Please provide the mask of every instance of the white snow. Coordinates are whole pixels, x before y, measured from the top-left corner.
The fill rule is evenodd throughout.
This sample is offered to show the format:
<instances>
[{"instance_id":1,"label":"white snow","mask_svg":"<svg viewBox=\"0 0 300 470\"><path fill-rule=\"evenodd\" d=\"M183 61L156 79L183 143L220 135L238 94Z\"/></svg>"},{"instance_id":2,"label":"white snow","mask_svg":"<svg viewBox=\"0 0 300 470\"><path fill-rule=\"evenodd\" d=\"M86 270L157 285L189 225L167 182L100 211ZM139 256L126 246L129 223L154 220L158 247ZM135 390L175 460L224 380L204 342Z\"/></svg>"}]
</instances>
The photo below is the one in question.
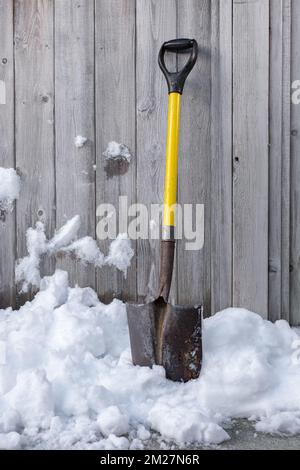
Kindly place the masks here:
<instances>
[{"instance_id":1,"label":"white snow","mask_svg":"<svg viewBox=\"0 0 300 470\"><path fill-rule=\"evenodd\" d=\"M77 135L74 140L74 143L77 148L80 148L84 146L87 141L87 138L83 136L79 135Z\"/></svg>"},{"instance_id":2,"label":"white snow","mask_svg":"<svg viewBox=\"0 0 300 470\"><path fill-rule=\"evenodd\" d=\"M262 418L255 426L256 430L260 432L269 433L274 433L286 435L291 434L300 434L300 410L296 411L282 411Z\"/></svg>"},{"instance_id":3,"label":"white snow","mask_svg":"<svg viewBox=\"0 0 300 470\"><path fill-rule=\"evenodd\" d=\"M119 437L128 433L129 431L129 420L127 415L121 413L121 412L117 406L110 406L104 409L100 413L97 419L98 425L99 423L99 428L103 435L106 436L113 434Z\"/></svg>"},{"instance_id":4,"label":"white snow","mask_svg":"<svg viewBox=\"0 0 300 470\"><path fill-rule=\"evenodd\" d=\"M107 148L103 153L103 155L107 158L105 159L120 160L124 160L130 163L132 156L128 147L122 143L118 143L114 141L110 141L112 142L109 142Z\"/></svg>"},{"instance_id":5,"label":"white snow","mask_svg":"<svg viewBox=\"0 0 300 470\"><path fill-rule=\"evenodd\" d=\"M27 292L30 286L30 285L39 287L40 281L40 260L42 255L46 253L47 249L47 242L44 230L44 224L41 222L36 222L36 229L29 228L26 233L26 243L28 255L17 262L15 270L15 278L17 283L22 283L21 292Z\"/></svg>"},{"instance_id":6,"label":"white snow","mask_svg":"<svg viewBox=\"0 0 300 470\"><path fill-rule=\"evenodd\" d=\"M122 271L125 277L132 258L135 253L131 247L131 242L128 238L127 234L119 234L115 240L110 245L108 256L104 257L97 244L96 240L89 236L87 236L77 239L80 226L80 217L78 214L64 224L59 230L57 230L53 237L48 241L45 234L45 225L41 222L36 222L36 228L29 228L26 233L26 242L28 255L17 261L15 271L16 282L21 284L21 292L27 292L30 286L39 287L41 279L40 272L41 257L65 253L73 255L84 264L90 263L98 268L105 264L116 267L118 270Z\"/></svg>"},{"instance_id":7,"label":"white snow","mask_svg":"<svg viewBox=\"0 0 300 470\"><path fill-rule=\"evenodd\" d=\"M1 434L0 432L0 450L17 450L21 448L21 437L18 433L14 432L11 432L7 434Z\"/></svg>"},{"instance_id":8,"label":"white snow","mask_svg":"<svg viewBox=\"0 0 300 470\"><path fill-rule=\"evenodd\" d=\"M77 237L77 234L80 227L80 218L78 214L71 219L66 222L55 234L53 238L49 242L48 247L50 251L55 252L69 244Z\"/></svg>"},{"instance_id":9,"label":"white snow","mask_svg":"<svg viewBox=\"0 0 300 470\"><path fill-rule=\"evenodd\" d=\"M102 304L91 288L69 288L67 272L58 269L53 276L42 278L39 293L17 311L10 309L0 310L0 338L3 352L0 364L0 448L12 448L139 449L146 445L153 431L160 433L164 442L169 440L182 446L184 442L208 444L217 444L229 438L226 428L232 418L244 417L252 420L256 431L290 434L300 433L300 369L299 352L295 347L300 336L282 319L274 324L247 310L235 308L225 310L203 321L204 359L200 379L184 383L176 383L166 380L163 368L158 366L151 368L133 366L131 360L125 305L116 299L109 305Z\"/></svg>"},{"instance_id":10,"label":"white snow","mask_svg":"<svg viewBox=\"0 0 300 470\"><path fill-rule=\"evenodd\" d=\"M130 265L131 260L134 255L134 251L131 247L131 242L126 233L122 233L117 236L117 238L111 242L108 255L105 260L106 264L115 266L119 270L123 272L126 279L127 271Z\"/></svg>"},{"instance_id":11,"label":"white snow","mask_svg":"<svg viewBox=\"0 0 300 470\"><path fill-rule=\"evenodd\" d=\"M0 167L0 209L7 211L12 209L13 201L19 198L20 189L20 185L21 185L19 176L13 168L4 168Z\"/></svg>"},{"instance_id":12,"label":"white snow","mask_svg":"<svg viewBox=\"0 0 300 470\"><path fill-rule=\"evenodd\" d=\"M70 253L74 253L75 257L79 259L84 263L88 263L93 264L98 267L101 267L104 263L104 255L100 250L96 242L93 238L89 236L84 237L75 241L66 247L62 248L62 252Z\"/></svg>"}]
</instances>

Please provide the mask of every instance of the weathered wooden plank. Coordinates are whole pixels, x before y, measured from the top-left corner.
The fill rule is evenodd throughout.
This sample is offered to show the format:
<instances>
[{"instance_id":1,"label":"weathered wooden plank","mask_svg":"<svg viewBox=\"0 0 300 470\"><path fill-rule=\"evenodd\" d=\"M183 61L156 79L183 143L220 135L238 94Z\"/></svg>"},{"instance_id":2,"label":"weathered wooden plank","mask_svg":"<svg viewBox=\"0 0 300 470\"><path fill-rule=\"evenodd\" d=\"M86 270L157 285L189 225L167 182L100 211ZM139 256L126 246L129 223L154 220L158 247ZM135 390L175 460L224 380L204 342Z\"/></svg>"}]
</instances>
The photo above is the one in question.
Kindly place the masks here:
<instances>
[{"instance_id":1,"label":"weathered wooden plank","mask_svg":"<svg viewBox=\"0 0 300 470\"><path fill-rule=\"evenodd\" d=\"M291 93L298 93L294 98L291 107L291 200L291 264L290 287L290 299L291 303L290 308L290 320L293 325L300 325L300 193L299 189L300 173L300 162L299 158L300 152L300 103L296 104L298 102L299 94L296 87ZM300 37L300 1L292 0L292 13L291 17L292 23L292 44L291 67L291 84L300 80L300 53L299 49Z\"/></svg>"},{"instance_id":2,"label":"weathered wooden plank","mask_svg":"<svg viewBox=\"0 0 300 470\"><path fill-rule=\"evenodd\" d=\"M165 79L159 69L157 63L158 52L163 42L176 37L176 0L149 1L137 0L136 20L137 24L137 85L137 201L144 204L149 208L151 203L156 204L162 204L164 189L165 155L167 120L168 94ZM159 252L159 240L138 240L137 247L137 278L138 300L142 301L149 297L155 296L158 288ZM173 288L171 297L174 299L177 290Z\"/></svg>"},{"instance_id":3,"label":"weathered wooden plank","mask_svg":"<svg viewBox=\"0 0 300 470\"><path fill-rule=\"evenodd\" d=\"M212 37L211 52L212 56L211 63L211 84L212 88L211 107L211 224L211 307L212 314L232 305L232 0L213 0L211 6Z\"/></svg>"},{"instance_id":4,"label":"weathered wooden plank","mask_svg":"<svg viewBox=\"0 0 300 470\"><path fill-rule=\"evenodd\" d=\"M5 0L0 0L0 81L4 83L1 90L5 89L5 96L1 96L0 105L0 166L6 168L10 168L15 166L14 150L14 64L13 41L13 2L8 2ZM0 309L15 304L14 272L15 258L15 212L8 214L2 213L0 216Z\"/></svg>"},{"instance_id":5,"label":"weathered wooden plank","mask_svg":"<svg viewBox=\"0 0 300 470\"><path fill-rule=\"evenodd\" d=\"M54 133L53 124L54 114L53 97L54 93L53 74L53 0L40 1L36 0L16 0L14 4L15 19L15 124L16 164L22 176L22 195L17 203L17 258L26 255L26 242L25 235L27 228L34 225L37 220L44 220L47 234L52 235L55 224L54 158ZM53 271L53 262L45 262L43 272Z\"/></svg>"},{"instance_id":6,"label":"weathered wooden plank","mask_svg":"<svg viewBox=\"0 0 300 470\"><path fill-rule=\"evenodd\" d=\"M290 155L290 31L290 0L283 0L270 3L270 73L269 108L270 114L269 118L270 140L269 167L269 319L274 320L282 318L289 319L289 237L290 171L289 165Z\"/></svg>"},{"instance_id":7,"label":"weathered wooden plank","mask_svg":"<svg viewBox=\"0 0 300 470\"><path fill-rule=\"evenodd\" d=\"M282 105L283 120L282 125L282 179L281 183L282 187L282 238L281 243L282 247L281 260L281 288L282 292L281 301L281 318L290 321L290 149L291 127L291 117L290 119L291 107L290 83L291 75L290 71L291 63L291 0L283 0L283 48L282 52L283 56L282 63L282 84L283 88L282 97L283 102Z\"/></svg>"},{"instance_id":8,"label":"weathered wooden plank","mask_svg":"<svg viewBox=\"0 0 300 470\"><path fill-rule=\"evenodd\" d=\"M258 2L234 0L233 7L233 156L234 170L233 193L233 304L253 310L266 317L268 310L268 78L269 56L269 1L263 0Z\"/></svg>"},{"instance_id":9,"label":"weathered wooden plank","mask_svg":"<svg viewBox=\"0 0 300 470\"><path fill-rule=\"evenodd\" d=\"M119 196L127 196L128 207L136 201L136 176L135 87L135 0L129 0L102 0L95 3L96 73L96 138L97 160L97 190L96 197L97 205L104 203L111 203L119 214ZM136 258L134 258L125 280L122 273L111 267L102 268L97 274L97 287L100 297L105 301L109 301L114 297L135 300L136 296ZM110 141L116 141L128 146L133 156L130 163L116 164L106 161L103 153ZM99 240L100 247L106 254L111 240ZM132 242L134 250L136 244Z\"/></svg>"},{"instance_id":10,"label":"weathered wooden plank","mask_svg":"<svg viewBox=\"0 0 300 470\"><path fill-rule=\"evenodd\" d=\"M56 202L57 210L56 223L57 227L63 225L68 219L79 213L81 220L81 225L79 236L95 236L95 171L93 166L95 162L94 98L94 0L56 0L55 5L55 129L56 151ZM57 264L68 270L71 282L91 286L95 286L95 269L92 265L84 267L79 261L65 259ZM78 134L89 139L81 148L75 148L74 139Z\"/></svg>"},{"instance_id":11,"label":"weathered wooden plank","mask_svg":"<svg viewBox=\"0 0 300 470\"><path fill-rule=\"evenodd\" d=\"M282 76L283 43L282 39L283 4L280 0L279 2L271 2L270 7L270 71L269 110L270 114L269 129L270 135L269 140L270 144L269 163L269 281L268 285L269 291L269 318L274 321L281 318L281 226L281 215L282 217L281 205L282 185L281 187L282 167L281 163L282 157L282 122L283 118L282 109L282 95L283 91Z\"/></svg>"},{"instance_id":12,"label":"weathered wooden plank","mask_svg":"<svg viewBox=\"0 0 300 470\"><path fill-rule=\"evenodd\" d=\"M197 203L204 204L204 245L202 249L186 250L186 240L178 241L178 300L180 304L188 304L203 303L205 314L211 312L210 269L210 255L211 251L210 242L210 226L211 208L210 199L211 191L210 168L211 163L210 132L211 82L211 10L209 1L186 0L178 3L178 36L195 38L199 45L199 53L197 62L186 82L182 100L181 136L179 168L179 200L181 204L189 203L194 205Z\"/></svg>"}]
</instances>

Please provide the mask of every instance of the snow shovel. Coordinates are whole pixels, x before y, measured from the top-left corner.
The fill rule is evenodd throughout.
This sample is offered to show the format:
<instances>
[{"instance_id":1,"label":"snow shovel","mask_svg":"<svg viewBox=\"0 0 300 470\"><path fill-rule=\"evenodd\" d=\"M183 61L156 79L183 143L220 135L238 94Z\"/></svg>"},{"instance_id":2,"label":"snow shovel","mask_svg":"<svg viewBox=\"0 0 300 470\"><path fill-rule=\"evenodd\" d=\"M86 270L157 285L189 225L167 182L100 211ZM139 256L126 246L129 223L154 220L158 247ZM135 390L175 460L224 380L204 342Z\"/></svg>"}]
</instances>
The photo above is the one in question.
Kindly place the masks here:
<instances>
[{"instance_id":1,"label":"snow shovel","mask_svg":"<svg viewBox=\"0 0 300 470\"><path fill-rule=\"evenodd\" d=\"M132 357L134 365L146 366L161 365L165 368L166 377L174 381L186 381L197 378L200 372L202 356L201 326L202 306L189 306L171 305L168 300L172 277L175 248L175 210L177 198L177 182L180 112L181 96L186 78L192 69L197 59L198 49L197 42L193 39L176 39L164 43L160 49L158 63L167 81L169 96L168 123L166 154L166 165L164 207L162 234L160 249L160 264L159 287L156 300L147 304L127 304L127 311ZM166 67L164 58L167 51L175 53L189 53L189 57L183 68L177 72L169 72Z\"/></svg>"}]
</instances>

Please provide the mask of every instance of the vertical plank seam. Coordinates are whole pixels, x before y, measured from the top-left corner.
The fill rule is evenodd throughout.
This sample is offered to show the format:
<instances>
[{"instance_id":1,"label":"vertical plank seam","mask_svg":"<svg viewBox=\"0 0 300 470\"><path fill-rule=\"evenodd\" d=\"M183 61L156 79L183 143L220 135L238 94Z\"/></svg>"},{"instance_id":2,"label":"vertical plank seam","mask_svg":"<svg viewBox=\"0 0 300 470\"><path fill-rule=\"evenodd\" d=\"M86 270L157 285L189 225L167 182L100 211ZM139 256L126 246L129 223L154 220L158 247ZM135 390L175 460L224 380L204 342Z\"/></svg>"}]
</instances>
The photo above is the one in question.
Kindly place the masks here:
<instances>
[{"instance_id":1,"label":"vertical plank seam","mask_svg":"<svg viewBox=\"0 0 300 470\"><path fill-rule=\"evenodd\" d=\"M135 121L134 130L135 128L134 145L135 147L134 152L136 164L135 167L135 203L137 203L138 189L137 179L138 175L138 169L137 140L138 142L137 135L137 114L138 110L137 99L137 0L134 0L135 2L134 32L135 37L134 40L134 52L135 56L134 61L134 98L135 114L134 112ZM138 250L138 240L135 240L135 286L134 301L138 302Z\"/></svg>"},{"instance_id":2,"label":"vertical plank seam","mask_svg":"<svg viewBox=\"0 0 300 470\"><path fill-rule=\"evenodd\" d=\"M269 0L269 35L268 33L269 41L268 68L268 264L267 269L268 281L267 286L268 290L267 297L267 318L269 321L271 317L270 312L270 301L269 297L270 289L270 272L269 268L270 262L270 230L271 226L270 221L270 213L271 187L271 133L270 129L271 103L271 62L272 58L271 54L272 34L272 24L271 5ZM282 208L280 203L280 222L282 219ZM281 275L281 270L282 266L280 261L280 277ZM280 290L280 304L281 302L281 288ZM281 133L282 131L282 119L281 121ZM282 115L282 106L281 108L281 117ZM282 167L282 158L280 161ZM281 252L280 254L280 260L281 258ZM281 279L280 282L281 285Z\"/></svg>"},{"instance_id":3,"label":"vertical plank seam","mask_svg":"<svg viewBox=\"0 0 300 470\"><path fill-rule=\"evenodd\" d=\"M231 0L231 304L233 307L234 297L234 180L233 154L234 144L234 128L233 111L234 89L234 78L233 74L234 64L234 7L233 0Z\"/></svg>"},{"instance_id":4,"label":"vertical plank seam","mask_svg":"<svg viewBox=\"0 0 300 470\"><path fill-rule=\"evenodd\" d=\"M290 138L291 116L290 95L291 60L291 0L283 0L282 33L283 31L282 39L283 43L282 50L283 57L282 62L282 83L284 88L282 94L282 111L284 115L282 122L282 178L286 178L282 181L289 185L286 189L282 183L282 186L286 191L285 195L288 199L284 203L284 194L282 194L282 202L281 206L285 208L286 215L282 213L281 224L282 222L282 234L281 263L284 268L284 259L284 243L289 243L286 251L289 255L287 273L285 268L281 270L281 288L282 292L281 301L281 310L284 318L289 321L291 317L290 312L290 284L289 280L290 276L290 271L289 267L290 261L290 234L291 206L290 202L291 198L290 191L290 149L291 145ZM284 287L286 279L288 287L286 297L284 295L285 291ZM286 106L288 106L288 116L285 115ZM284 228L284 217L287 218L286 223ZM288 123L284 120L288 117ZM285 89L288 85L288 91ZM288 97L285 96L288 92Z\"/></svg>"},{"instance_id":5,"label":"vertical plank seam","mask_svg":"<svg viewBox=\"0 0 300 470\"><path fill-rule=\"evenodd\" d=\"M12 37L13 45L13 127L14 125L13 134L13 152L14 164L15 170L17 165L16 152L16 75L15 52L15 43L16 45L15 36L15 1L13 1L12 21L13 23L13 39ZM14 265L14 287L13 291L15 294L14 304L17 309L19 307L18 302L17 288L15 280L15 266L17 259L17 201L15 201L14 222L14 261L13 259Z\"/></svg>"},{"instance_id":6,"label":"vertical plank seam","mask_svg":"<svg viewBox=\"0 0 300 470\"><path fill-rule=\"evenodd\" d=\"M94 26L93 37L94 46L93 55L93 82L94 80L93 89L93 107L94 117L93 121L94 125L94 161L95 169L93 173L94 181L94 197L95 201L94 216L94 235L97 245L98 243L96 226L97 228L97 219L96 215L97 209L97 179L96 175L97 173L97 149L96 128L97 130L96 121L97 118L96 113L96 0L94 0L93 5L93 28ZM98 294L97 289L98 291L98 271L95 266L94 278L95 286L96 293Z\"/></svg>"},{"instance_id":7,"label":"vertical plank seam","mask_svg":"<svg viewBox=\"0 0 300 470\"><path fill-rule=\"evenodd\" d=\"M57 228L57 181L56 174L57 176L56 143L56 25L55 8L56 0L53 0L53 153L54 175L54 209L55 213L54 217L55 223L55 228ZM55 270L56 270L56 263L57 265L56 259L53 261Z\"/></svg>"},{"instance_id":8,"label":"vertical plank seam","mask_svg":"<svg viewBox=\"0 0 300 470\"><path fill-rule=\"evenodd\" d=\"M270 0L268 2L268 29L269 27L268 36L268 76L267 80L268 86L268 102L267 106L268 114L268 123L267 128L268 136L267 134L268 150L267 148L268 154L268 162L267 160L268 167L267 171L268 177L267 182L268 186L267 191L267 196L269 200L270 189L270 181L269 177L270 169L270 129L269 125L270 121L270 50L271 52L270 45L270 21L271 13ZM267 220L267 262L266 271L267 278L266 287L267 291L266 296L267 296L266 301L266 318L269 319L269 272L268 268L269 258L268 253L269 255L269 245L270 247L268 232L269 234L269 202L268 200L267 209L268 207Z\"/></svg>"}]
</instances>

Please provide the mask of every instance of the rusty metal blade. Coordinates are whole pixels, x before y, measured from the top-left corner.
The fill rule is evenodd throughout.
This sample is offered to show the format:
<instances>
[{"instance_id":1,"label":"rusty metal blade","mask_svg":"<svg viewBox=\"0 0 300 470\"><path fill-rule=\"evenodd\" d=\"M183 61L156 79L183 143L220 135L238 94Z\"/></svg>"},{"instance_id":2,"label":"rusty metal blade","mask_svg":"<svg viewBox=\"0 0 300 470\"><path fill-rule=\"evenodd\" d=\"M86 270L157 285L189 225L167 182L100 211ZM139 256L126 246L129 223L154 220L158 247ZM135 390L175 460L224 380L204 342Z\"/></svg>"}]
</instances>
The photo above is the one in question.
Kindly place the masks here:
<instances>
[{"instance_id":1,"label":"rusty metal blade","mask_svg":"<svg viewBox=\"0 0 300 470\"><path fill-rule=\"evenodd\" d=\"M176 381L186 381L197 378L200 372L202 360L202 345L201 330L202 310L202 306L185 306L173 305L166 303L162 297L148 304L127 304L127 313L133 364L143 366L151 366L155 364L162 365L165 369L167 378Z\"/></svg>"}]
</instances>

